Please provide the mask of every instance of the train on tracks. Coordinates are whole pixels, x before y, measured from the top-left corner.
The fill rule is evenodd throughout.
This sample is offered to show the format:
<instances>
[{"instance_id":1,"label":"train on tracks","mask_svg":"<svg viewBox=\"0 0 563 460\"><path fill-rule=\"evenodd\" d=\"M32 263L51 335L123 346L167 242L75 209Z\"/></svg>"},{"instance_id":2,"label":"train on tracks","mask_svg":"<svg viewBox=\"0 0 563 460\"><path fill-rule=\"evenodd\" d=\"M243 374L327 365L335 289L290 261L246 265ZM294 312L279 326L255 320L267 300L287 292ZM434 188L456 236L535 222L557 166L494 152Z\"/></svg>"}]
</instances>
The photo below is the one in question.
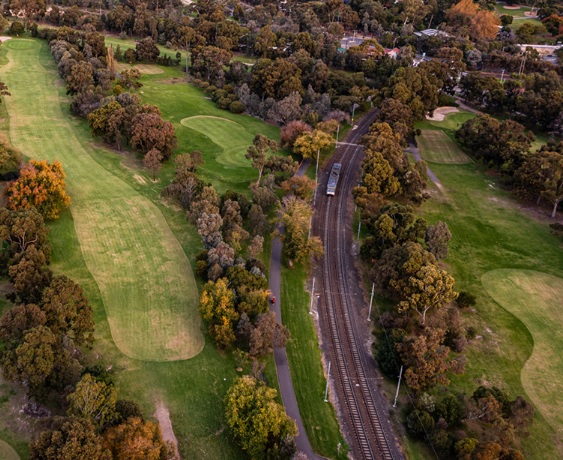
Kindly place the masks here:
<instances>
[{"instance_id":1,"label":"train on tracks","mask_svg":"<svg viewBox=\"0 0 563 460\"><path fill-rule=\"evenodd\" d=\"M341 169L341 163L334 163L331 170L328 181L326 195L334 196L336 191Z\"/></svg>"}]
</instances>

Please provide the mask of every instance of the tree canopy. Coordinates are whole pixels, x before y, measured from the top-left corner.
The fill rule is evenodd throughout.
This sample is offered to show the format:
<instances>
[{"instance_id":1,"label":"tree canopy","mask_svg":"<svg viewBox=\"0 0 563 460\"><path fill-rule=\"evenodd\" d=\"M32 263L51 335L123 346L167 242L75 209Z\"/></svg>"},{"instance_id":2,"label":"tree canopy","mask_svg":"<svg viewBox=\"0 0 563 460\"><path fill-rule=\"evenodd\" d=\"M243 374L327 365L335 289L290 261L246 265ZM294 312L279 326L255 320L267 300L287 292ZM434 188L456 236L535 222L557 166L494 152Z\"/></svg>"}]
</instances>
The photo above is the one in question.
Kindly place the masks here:
<instances>
[{"instance_id":1,"label":"tree canopy","mask_svg":"<svg viewBox=\"0 0 563 460\"><path fill-rule=\"evenodd\" d=\"M19 209L28 210L34 207L47 220L58 218L60 211L70 205L70 198L66 192L65 175L61 163L57 161L50 164L46 161L40 161L30 160L22 169L18 179L10 183L6 189L5 193L8 200L8 208L16 210Z\"/></svg>"},{"instance_id":2,"label":"tree canopy","mask_svg":"<svg viewBox=\"0 0 563 460\"><path fill-rule=\"evenodd\" d=\"M276 454L287 459L294 453L293 437L297 435L297 428L294 421L287 416L282 405L276 402L276 390L268 387L256 379L249 376L237 378L227 393L226 400L226 419L229 426L242 449L255 459L263 459L270 458Z\"/></svg>"}]
</instances>

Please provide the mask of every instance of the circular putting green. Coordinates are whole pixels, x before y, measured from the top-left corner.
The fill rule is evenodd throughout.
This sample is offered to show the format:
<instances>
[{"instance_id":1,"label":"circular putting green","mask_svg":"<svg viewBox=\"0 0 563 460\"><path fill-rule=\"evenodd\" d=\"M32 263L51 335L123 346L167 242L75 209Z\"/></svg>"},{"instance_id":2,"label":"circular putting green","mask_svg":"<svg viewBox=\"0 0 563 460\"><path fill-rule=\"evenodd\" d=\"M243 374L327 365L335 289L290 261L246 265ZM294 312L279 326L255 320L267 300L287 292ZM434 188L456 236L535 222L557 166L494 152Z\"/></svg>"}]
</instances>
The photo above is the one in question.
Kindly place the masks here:
<instances>
[{"instance_id":1,"label":"circular putting green","mask_svg":"<svg viewBox=\"0 0 563 460\"><path fill-rule=\"evenodd\" d=\"M240 124L225 118L209 116L194 116L185 118L180 121L182 125L199 132L208 138L219 147L221 152L215 158L216 162L226 167L241 167L248 168L250 164L248 159L245 158L248 146L252 144L254 136Z\"/></svg>"},{"instance_id":2,"label":"circular putting green","mask_svg":"<svg viewBox=\"0 0 563 460\"><path fill-rule=\"evenodd\" d=\"M532 353L521 372L521 380L524 388L530 398L551 426L557 431L563 424L563 416L560 409L563 405L563 344L563 316L561 299L563 298L563 278L536 271L505 269L500 269L487 272L482 277L483 286L495 301L522 321L533 337L534 345Z\"/></svg>"},{"instance_id":3,"label":"circular putting green","mask_svg":"<svg viewBox=\"0 0 563 460\"><path fill-rule=\"evenodd\" d=\"M9 40L5 42L5 46L6 46L11 49L16 50L22 50L34 48L39 48L40 46L36 41L25 39L19 39L17 40Z\"/></svg>"}]
</instances>

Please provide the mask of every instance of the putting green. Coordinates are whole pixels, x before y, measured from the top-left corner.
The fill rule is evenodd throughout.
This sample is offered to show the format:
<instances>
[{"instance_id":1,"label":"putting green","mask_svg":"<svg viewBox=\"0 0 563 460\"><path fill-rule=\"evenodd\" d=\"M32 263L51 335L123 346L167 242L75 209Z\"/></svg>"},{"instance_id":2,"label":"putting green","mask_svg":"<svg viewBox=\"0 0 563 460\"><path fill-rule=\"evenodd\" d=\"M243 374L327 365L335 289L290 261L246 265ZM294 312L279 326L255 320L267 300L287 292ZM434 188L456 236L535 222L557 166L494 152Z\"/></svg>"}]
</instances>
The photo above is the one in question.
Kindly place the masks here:
<instances>
[{"instance_id":1,"label":"putting green","mask_svg":"<svg viewBox=\"0 0 563 460\"><path fill-rule=\"evenodd\" d=\"M20 460L20 458L16 451L8 444L2 440L0 440L0 459L5 460Z\"/></svg>"},{"instance_id":2,"label":"putting green","mask_svg":"<svg viewBox=\"0 0 563 460\"><path fill-rule=\"evenodd\" d=\"M471 161L457 145L441 130L422 130L421 135L416 138L417 144L420 150L423 159L429 162L447 164L465 164Z\"/></svg>"},{"instance_id":3,"label":"putting green","mask_svg":"<svg viewBox=\"0 0 563 460\"><path fill-rule=\"evenodd\" d=\"M215 156L214 160L218 163L229 168L248 168L250 163L245 157L248 148L252 143L254 136L251 132L247 131L243 125L224 118L208 116L193 116L180 120L182 125L199 132L212 141L218 148L219 153Z\"/></svg>"},{"instance_id":4,"label":"putting green","mask_svg":"<svg viewBox=\"0 0 563 460\"><path fill-rule=\"evenodd\" d=\"M16 39L7 43L9 64L1 68L2 77L13 95L5 100L10 117L10 136L13 144L30 157L41 160L61 160L67 175L67 189L72 201L71 210L84 259L99 287L115 343L124 354L133 358L150 361L169 361L192 358L203 349L204 343L198 312L198 291L189 261L159 209L128 184L100 165L94 158L96 152L90 145L91 139L84 130L77 130L73 126L76 122L61 110L63 92L52 84L56 77L56 67L49 54L47 44L36 40Z\"/></svg>"},{"instance_id":5,"label":"putting green","mask_svg":"<svg viewBox=\"0 0 563 460\"><path fill-rule=\"evenodd\" d=\"M530 398L551 426L557 431L563 426L563 416L560 411L563 406L563 331L563 310L562 306L563 290L563 278L535 271L503 269L486 272L481 279L485 288L495 301L522 321L531 333L534 343L533 351L521 372L522 384Z\"/></svg>"}]
</instances>

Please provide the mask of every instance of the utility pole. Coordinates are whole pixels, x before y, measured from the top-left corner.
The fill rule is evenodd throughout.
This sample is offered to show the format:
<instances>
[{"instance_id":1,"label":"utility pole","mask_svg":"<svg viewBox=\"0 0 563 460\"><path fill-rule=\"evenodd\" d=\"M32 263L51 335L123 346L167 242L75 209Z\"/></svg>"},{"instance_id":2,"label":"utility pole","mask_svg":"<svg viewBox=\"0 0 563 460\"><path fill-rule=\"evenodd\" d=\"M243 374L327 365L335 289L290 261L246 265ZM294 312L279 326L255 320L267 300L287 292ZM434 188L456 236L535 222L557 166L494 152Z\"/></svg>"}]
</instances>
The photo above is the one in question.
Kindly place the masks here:
<instances>
[{"instance_id":1,"label":"utility pole","mask_svg":"<svg viewBox=\"0 0 563 460\"><path fill-rule=\"evenodd\" d=\"M314 195L313 204L315 204L318 185L318 170L320 153L320 149L319 147L317 154L316 165L315 182L315 186Z\"/></svg>"},{"instance_id":2,"label":"utility pole","mask_svg":"<svg viewBox=\"0 0 563 460\"><path fill-rule=\"evenodd\" d=\"M308 234L308 238L309 240L311 236L312 220L312 216L311 214L310 220Z\"/></svg>"},{"instance_id":3,"label":"utility pole","mask_svg":"<svg viewBox=\"0 0 563 460\"><path fill-rule=\"evenodd\" d=\"M397 388L395 397L393 406L394 408L396 407L397 399L398 397L401 380L402 375L403 365L401 365L399 378Z\"/></svg>"},{"instance_id":4,"label":"utility pole","mask_svg":"<svg viewBox=\"0 0 563 460\"><path fill-rule=\"evenodd\" d=\"M354 123L354 118L355 110L358 105L359 108L358 104L354 103L352 107L352 115L351 124L353 127Z\"/></svg>"},{"instance_id":5,"label":"utility pole","mask_svg":"<svg viewBox=\"0 0 563 460\"><path fill-rule=\"evenodd\" d=\"M374 283L372 283L372 289L371 293L369 309L368 314L367 321L371 321L371 313L373 300L374 294Z\"/></svg>"},{"instance_id":6,"label":"utility pole","mask_svg":"<svg viewBox=\"0 0 563 460\"><path fill-rule=\"evenodd\" d=\"M328 390L330 374L331 362L329 361L327 377L326 386L325 391L324 402L328 402L328 398L327 400L328 394Z\"/></svg>"},{"instance_id":7,"label":"utility pole","mask_svg":"<svg viewBox=\"0 0 563 460\"><path fill-rule=\"evenodd\" d=\"M360 215L358 227L357 238L358 245L359 245L359 241L361 225L361 213Z\"/></svg>"},{"instance_id":8,"label":"utility pole","mask_svg":"<svg viewBox=\"0 0 563 460\"><path fill-rule=\"evenodd\" d=\"M340 123L339 121L337 128L336 137L336 142L338 142L339 133Z\"/></svg>"},{"instance_id":9,"label":"utility pole","mask_svg":"<svg viewBox=\"0 0 563 460\"><path fill-rule=\"evenodd\" d=\"M311 298L310 305L309 314L312 314L312 310L314 294L315 278L314 276L313 279L311 294Z\"/></svg>"}]
</instances>

